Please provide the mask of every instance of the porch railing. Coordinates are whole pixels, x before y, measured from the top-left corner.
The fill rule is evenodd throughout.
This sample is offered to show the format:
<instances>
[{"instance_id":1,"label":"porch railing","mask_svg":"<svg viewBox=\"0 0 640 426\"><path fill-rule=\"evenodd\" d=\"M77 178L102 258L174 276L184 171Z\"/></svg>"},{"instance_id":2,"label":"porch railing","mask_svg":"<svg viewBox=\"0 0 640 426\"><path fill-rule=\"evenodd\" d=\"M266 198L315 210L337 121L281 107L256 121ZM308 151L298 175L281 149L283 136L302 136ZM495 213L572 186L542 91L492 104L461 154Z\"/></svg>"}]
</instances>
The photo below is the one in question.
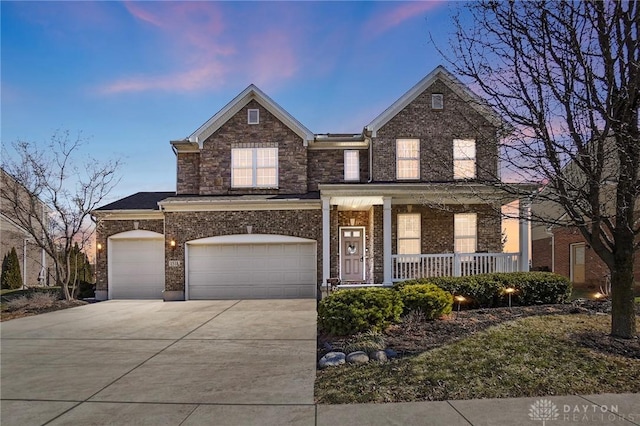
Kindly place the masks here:
<instances>
[{"instance_id":1,"label":"porch railing","mask_svg":"<svg viewBox=\"0 0 640 426\"><path fill-rule=\"evenodd\" d=\"M446 253L441 254L397 255L392 255L393 271L393 282L419 278L445 276L464 276L488 273L503 272L518 272L519 258L519 253Z\"/></svg>"}]
</instances>

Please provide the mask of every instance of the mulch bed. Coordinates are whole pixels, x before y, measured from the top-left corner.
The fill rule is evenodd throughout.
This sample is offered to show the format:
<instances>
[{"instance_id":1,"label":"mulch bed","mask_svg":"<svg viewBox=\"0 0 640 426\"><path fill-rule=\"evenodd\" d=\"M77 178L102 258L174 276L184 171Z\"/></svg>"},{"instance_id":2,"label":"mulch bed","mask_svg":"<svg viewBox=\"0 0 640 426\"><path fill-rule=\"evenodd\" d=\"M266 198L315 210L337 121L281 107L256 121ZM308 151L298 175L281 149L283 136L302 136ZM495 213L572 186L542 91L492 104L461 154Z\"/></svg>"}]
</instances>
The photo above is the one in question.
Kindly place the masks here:
<instances>
[{"instance_id":1,"label":"mulch bed","mask_svg":"<svg viewBox=\"0 0 640 426\"><path fill-rule=\"evenodd\" d=\"M53 305L46 308L41 308L37 309L31 308L22 309L14 311L2 311L0 317L0 321L6 321L18 318L26 317L59 310L66 309L87 304L88 302L80 300L59 300L55 301Z\"/></svg>"},{"instance_id":2,"label":"mulch bed","mask_svg":"<svg viewBox=\"0 0 640 426\"><path fill-rule=\"evenodd\" d=\"M469 337L490 327L509 321L531 316L550 315L588 314L608 316L610 311L610 303L605 301L597 302L581 300L569 304L547 305L520 307L465 310L454 312L438 320L424 321L417 318L406 319L400 324L389 327L384 333L388 347L393 349L401 356L410 356ZM602 352L640 360L640 339L627 340L614 338L605 334L593 332L584 332L570 337L588 348ZM337 337L324 334L318 334L318 359L327 352L334 349L339 350L350 337ZM638 311L640 316L640 305Z\"/></svg>"}]
</instances>

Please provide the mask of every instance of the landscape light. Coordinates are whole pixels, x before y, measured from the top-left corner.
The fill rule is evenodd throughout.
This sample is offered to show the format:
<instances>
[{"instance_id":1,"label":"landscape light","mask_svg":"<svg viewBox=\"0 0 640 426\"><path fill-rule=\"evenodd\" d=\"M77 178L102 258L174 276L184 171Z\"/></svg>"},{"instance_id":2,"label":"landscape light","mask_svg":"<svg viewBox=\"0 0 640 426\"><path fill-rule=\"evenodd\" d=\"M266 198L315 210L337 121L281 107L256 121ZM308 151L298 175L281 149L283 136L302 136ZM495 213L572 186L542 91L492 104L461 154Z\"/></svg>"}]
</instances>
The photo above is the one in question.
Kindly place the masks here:
<instances>
[{"instance_id":1,"label":"landscape light","mask_svg":"<svg viewBox=\"0 0 640 426\"><path fill-rule=\"evenodd\" d=\"M515 291L516 293L516 289L512 287L509 287L504 290L508 295L508 305L510 310L512 306L512 295Z\"/></svg>"},{"instance_id":2,"label":"landscape light","mask_svg":"<svg viewBox=\"0 0 640 426\"><path fill-rule=\"evenodd\" d=\"M599 292L597 292L594 294L594 298L597 300L598 300L605 297L605 295Z\"/></svg>"},{"instance_id":3,"label":"landscape light","mask_svg":"<svg viewBox=\"0 0 640 426\"><path fill-rule=\"evenodd\" d=\"M458 307L456 315L456 320L458 316L459 315L461 303L465 301L466 299L465 297L461 295L458 295L453 298L458 302Z\"/></svg>"}]
</instances>

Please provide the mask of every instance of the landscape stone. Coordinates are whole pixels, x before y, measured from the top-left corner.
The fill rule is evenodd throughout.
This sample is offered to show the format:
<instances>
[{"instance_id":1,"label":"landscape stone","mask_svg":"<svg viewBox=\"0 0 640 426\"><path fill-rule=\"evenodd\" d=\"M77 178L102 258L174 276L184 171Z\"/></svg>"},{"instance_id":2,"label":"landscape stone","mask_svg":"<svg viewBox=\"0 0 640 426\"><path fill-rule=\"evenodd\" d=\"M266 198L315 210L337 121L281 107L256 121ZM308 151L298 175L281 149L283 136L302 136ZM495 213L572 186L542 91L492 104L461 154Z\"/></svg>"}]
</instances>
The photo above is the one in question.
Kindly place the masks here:
<instances>
[{"instance_id":1,"label":"landscape stone","mask_svg":"<svg viewBox=\"0 0 640 426\"><path fill-rule=\"evenodd\" d=\"M380 351L375 351L370 354L370 359L375 361L384 362L388 361L387 353L383 350L378 350Z\"/></svg>"},{"instance_id":2,"label":"landscape stone","mask_svg":"<svg viewBox=\"0 0 640 426\"><path fill-rule=\"evenodd\" d=\"M395 350L388 348L383 351L386 353L387 358L395 358L399 355L398 354Z\"/></svg>"},{"instance_id":3,"label":"landscape stone","mask_svg":"<svg viewBox=\"0 0 640 426\"><path fill-rule=\"evenodd\" d=\"M332 366L337 366L345 363L345 354L342 352L329 352L320 359L319 364L319 368L323 369Z\"/></svg>"},{"instance_id":4,"label":"landscape stone","mask_svg":"<svg viewBox=\"0 0 640 426\"><path fill-rule=\"evenodd\" d=\"M365 352L361 351L358 351L347 354L346 361L353 364L361 364L369 362L369 357Z\"/></svg>"}]
</instances>

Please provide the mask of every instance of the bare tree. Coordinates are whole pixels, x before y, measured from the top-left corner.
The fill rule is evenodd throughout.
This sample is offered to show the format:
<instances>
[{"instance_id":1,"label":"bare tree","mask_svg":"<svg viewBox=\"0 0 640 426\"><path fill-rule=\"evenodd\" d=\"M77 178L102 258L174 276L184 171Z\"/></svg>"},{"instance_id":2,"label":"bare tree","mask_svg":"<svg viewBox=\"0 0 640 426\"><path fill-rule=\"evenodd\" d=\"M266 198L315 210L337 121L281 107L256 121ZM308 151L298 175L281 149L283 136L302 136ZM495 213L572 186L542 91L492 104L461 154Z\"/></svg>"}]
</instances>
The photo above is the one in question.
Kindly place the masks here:
<instances>
[{"instance_id":1,"label":"bare tree","mask_svg":"<svg viewBox=\"0 0 640 426\"><path fill-rule=\"evenodd\" d=\"M537 181L545 184L536 201L555 205L561 214L532 218L549 224L568 223L577 228L588 243L612 272L612 335L627 338L635 337L636 331L633 295L634 273L634 256L640 247L639 193L640 147L638 117L640 90L640 5L635 1L529 1L525 2L484 0L469 3L456 14L456 35L452 42L453 56L447 59L457 73L471 80L474 87L507 122L508 134L500 152L504 178L514 181Z\"/></svg>"},{"instance_id":2,"label":"bare tree","mask_svg":"<svg viewBox=\"0 0 640 426\"><path fill-rule=\"evenodd\" d=\"M57 284L61 287L66 300L72 299L75 288L69 288L74 273L71 266L75 246L83 250L91 240L94 229L90 221L90 212L101 203L118 182L117 171L120 165L120 160L99 161L90 157L81 157L81 148L84 142L81 137L71 138L68 131L54 133L46 147L28 141L18 141L12 144L15 153L13 157L3 148L3 169L0 195L2 199L1 212L11 217L30 234L30 238L49 255L53 263L53 273Z\"/></svg>"}]
</instances>

